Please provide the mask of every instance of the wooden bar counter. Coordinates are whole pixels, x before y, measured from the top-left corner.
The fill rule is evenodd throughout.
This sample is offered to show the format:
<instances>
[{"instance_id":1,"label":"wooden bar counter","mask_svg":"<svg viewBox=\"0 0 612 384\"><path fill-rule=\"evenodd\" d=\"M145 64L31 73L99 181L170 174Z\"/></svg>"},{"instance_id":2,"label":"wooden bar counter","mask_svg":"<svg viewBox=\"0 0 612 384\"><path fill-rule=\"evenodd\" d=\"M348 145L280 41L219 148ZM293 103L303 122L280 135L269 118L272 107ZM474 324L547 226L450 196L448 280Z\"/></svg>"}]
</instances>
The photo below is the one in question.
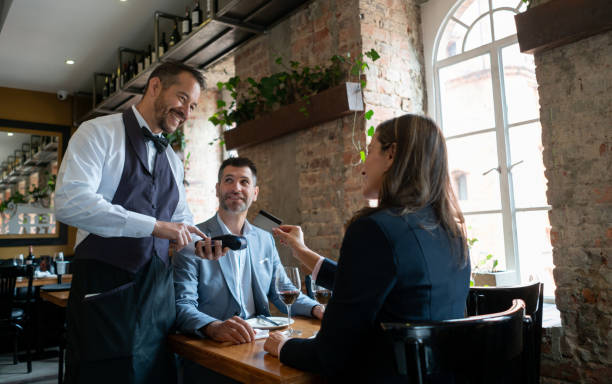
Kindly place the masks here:
<instances>
[{"instance_id":1,"label":"wooden bar counter","mask_svg":"<svg viewBox=\"0 0 612 384\"><path fill-rule=\"evenodd\" d=\"M252 343L237 345L230 345L213 341L209 339L201 339L180 334L168 336L169 347L176 353L192 361L226 376L244 383L320 383L324 380L318 375L298 370L282 364L279 359L268 355L263 349L266 338L257 340ZM303 332L300 337L310 337L320 328L320 321L315 319L294 317L295 322L292 327Z\"/></svg>"}]
</instances>

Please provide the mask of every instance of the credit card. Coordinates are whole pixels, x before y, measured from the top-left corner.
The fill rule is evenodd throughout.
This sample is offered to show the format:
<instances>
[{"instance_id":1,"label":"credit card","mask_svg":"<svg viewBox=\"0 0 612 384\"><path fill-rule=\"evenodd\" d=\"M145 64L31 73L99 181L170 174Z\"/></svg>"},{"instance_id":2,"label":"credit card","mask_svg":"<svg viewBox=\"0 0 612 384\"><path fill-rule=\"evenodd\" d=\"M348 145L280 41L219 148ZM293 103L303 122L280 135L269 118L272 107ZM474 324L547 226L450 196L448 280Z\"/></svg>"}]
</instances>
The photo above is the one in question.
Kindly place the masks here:
<instances>
[{"instance_id":1,"label":"credit card","mask_svg":"<svg viewBox=\"0 0 612 384\"><path fill-rule=\"evenodd\" d=\"M282 220L267 212L261 209L258 214L251 223L258 227L267 231L272 232L272 229L282 224Z\"/></svg>"}]
</instances>

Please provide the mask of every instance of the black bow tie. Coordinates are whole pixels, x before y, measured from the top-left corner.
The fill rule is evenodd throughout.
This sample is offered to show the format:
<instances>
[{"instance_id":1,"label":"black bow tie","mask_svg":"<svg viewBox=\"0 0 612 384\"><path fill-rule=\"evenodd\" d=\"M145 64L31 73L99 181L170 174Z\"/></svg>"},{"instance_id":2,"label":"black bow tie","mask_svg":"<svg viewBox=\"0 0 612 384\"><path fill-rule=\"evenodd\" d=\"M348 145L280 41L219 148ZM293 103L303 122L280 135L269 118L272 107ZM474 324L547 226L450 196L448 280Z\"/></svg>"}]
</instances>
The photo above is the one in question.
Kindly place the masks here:
<instances>
[{"instance_id":1,"label":"black bow tie","mask_svg":"<svg viewBox=\"0 0 612 384\"><path fill-rule=\"evenodd\" d=\"M149 140L153 141L158 153L164 152L168 145L168 141L165 137L153 135L147 128L143 127L142 126L142 130L144 137L145 142Z\"/></svg>"}]
</instances>

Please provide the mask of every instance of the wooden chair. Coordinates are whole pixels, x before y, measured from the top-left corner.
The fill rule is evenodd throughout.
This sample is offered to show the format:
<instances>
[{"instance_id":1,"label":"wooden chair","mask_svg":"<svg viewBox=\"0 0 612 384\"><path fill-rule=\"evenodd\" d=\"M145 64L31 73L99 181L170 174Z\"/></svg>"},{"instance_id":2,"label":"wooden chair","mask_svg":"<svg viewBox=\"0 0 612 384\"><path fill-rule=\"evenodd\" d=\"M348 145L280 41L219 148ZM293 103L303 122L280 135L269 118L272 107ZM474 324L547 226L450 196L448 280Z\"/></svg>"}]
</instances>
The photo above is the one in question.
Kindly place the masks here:
<instances>
[{"instance_id":1,"label":"wooden chair","mask_svg":"<svg viewBox=\"0 0 612 384\"><path fill-rule=\"evenodd\" d=\"M382 328L389 341L389 347L393 348L397 370L396 374L405 375L408 383L453 383L457 384L468 383L473 384L522 383L520 357L523 346L523 328L525 323L530 323L531 319L525 315L525 303L520 299L514 301L506 311L492 314L445 321L413 324L383 323Z\"/></svg>"},{"instance_id":2,"label":"wooden chair","mask_svg":"<svg viewBox=\"0 0 612 384\"><path fill-rule=\"evenodd\" d=\"M543 284L538 282L529 285L506 287L471 287L468 295L467 306L467 312L468 316L480 315L491 313L498 312L509 306L514 299L522 299L526 305L526 314L532 318L532 324L524 329L524 337L522 357L524 366L523 370L525 374L523 382L527 384L536 384L540 382L540 356L542 332L543 306Z\"/></svg>"},{"instance_id":3,"label":"wooden chair","mask_svg":"<svg viewBox=\"0 0 612 384\"><path fill-rule=\"evenodd\" d=\"M14 365L18 363L18 341L22 334L26 340L26 348L27 370L29 374L32 370L31 348L30 315L30 308L29 304L23 309L14 307L15 291L16 282L18 277L24 277L28 279L28 286L26 296L28 304L32 295L33 266L4 266L0 268L0 332L8 336L12 336L14 341L13 361Z\"/></svg>"}]
</instances>

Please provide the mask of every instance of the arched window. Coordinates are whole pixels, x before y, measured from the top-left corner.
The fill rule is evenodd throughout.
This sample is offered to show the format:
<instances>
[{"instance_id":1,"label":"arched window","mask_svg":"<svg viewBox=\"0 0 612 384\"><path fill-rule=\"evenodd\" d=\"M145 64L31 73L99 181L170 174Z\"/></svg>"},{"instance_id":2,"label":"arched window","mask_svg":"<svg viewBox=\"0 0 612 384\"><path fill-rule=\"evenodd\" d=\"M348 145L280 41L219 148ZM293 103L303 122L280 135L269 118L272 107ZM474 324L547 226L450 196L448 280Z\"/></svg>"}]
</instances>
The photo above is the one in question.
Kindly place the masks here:
<instances>
[{"instance_id":1,"label":"arched window","mask_svg":"<svg viewBox=\"0 0 612 384\"><path fill-rule=\"evenodd\" d=\"M513 15L525 9L522 0L460 0L451 7L438 30L431 52L431 70L435 99L429 98L435 105L435 117L444 132L448 146L450 169L461 170L461 174L451 175L468 225L468 238L478 238L471 250L473 265L482 257L492 253L498 260L500 269L505 270L517 282L526 282L536 275L544 282L547 296L552 296L554 289L552 254L550 242L546 182L542 158L541 129L539 121L539 105L533 57L519 52Z\"/></svg>"}]
</instances>

